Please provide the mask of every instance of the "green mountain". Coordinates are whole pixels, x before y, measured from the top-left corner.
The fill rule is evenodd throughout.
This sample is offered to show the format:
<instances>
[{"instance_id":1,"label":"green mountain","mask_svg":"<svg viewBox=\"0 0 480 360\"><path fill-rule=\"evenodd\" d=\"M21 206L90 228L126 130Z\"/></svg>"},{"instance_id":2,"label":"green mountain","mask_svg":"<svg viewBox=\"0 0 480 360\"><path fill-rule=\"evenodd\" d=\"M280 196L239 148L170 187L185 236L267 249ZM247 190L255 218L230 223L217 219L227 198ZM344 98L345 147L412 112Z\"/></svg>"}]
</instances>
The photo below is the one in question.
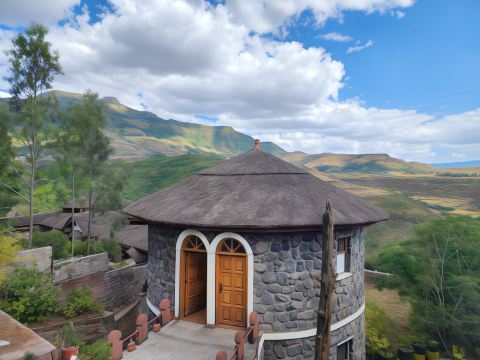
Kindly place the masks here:
<instances>
[{"instance_id":1,"label":"green mountain","mask_svg":"<svg viewBox=\"0 0 480 360\"><path fill-rule=\"evenodd\" d=\"M115 150L115 157L128 159L143 158L159 153L171 156L196 153L219 157L230 157L249 150L253 147L254 139L250 136L239 132L228 126L210 126L173 120L165 120L150 112L134 110L120 103L115 97L104 97L105 107L105 113L110 121L106 130ZM69 104L81 102L81 95L60 91L52 91L57 96L61 108L66 109ZM261 144L263 150L276 155L281 155L287 152L271 142L265 142Z\"/></svg>"}]
</instances>

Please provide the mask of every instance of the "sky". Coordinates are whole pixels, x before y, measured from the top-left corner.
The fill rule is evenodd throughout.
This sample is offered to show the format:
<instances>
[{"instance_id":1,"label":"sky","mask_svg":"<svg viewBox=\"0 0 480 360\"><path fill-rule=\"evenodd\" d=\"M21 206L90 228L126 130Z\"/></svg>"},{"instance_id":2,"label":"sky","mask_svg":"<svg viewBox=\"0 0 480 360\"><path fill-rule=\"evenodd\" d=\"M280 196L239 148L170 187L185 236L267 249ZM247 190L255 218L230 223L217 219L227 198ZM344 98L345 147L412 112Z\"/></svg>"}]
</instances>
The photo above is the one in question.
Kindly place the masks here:
<instances>
[{"instance_id":1,"label":"sky","mask_svg":"<svg viewBox=\"0 0 480 360\"><path fill-rule=\"evenodd\" d=\"M480 12L480 0L266 0L109 0L3 0L0 15L0 50L9 49L12 37L34 22L49 26L48 39L59 52L65 75L55 78L54 88L73 92L96 91L101 96L113 96L132 108L151 111L162 117L211 125L227 125L265 141L273 141L288 151L352 153L384 153L411 161L434 162L480 160L480 27L476 18ZM0 51L0 96L8 96L8 84L3 78L9 69L4 52Z\"/></svg>"}]
</instances>

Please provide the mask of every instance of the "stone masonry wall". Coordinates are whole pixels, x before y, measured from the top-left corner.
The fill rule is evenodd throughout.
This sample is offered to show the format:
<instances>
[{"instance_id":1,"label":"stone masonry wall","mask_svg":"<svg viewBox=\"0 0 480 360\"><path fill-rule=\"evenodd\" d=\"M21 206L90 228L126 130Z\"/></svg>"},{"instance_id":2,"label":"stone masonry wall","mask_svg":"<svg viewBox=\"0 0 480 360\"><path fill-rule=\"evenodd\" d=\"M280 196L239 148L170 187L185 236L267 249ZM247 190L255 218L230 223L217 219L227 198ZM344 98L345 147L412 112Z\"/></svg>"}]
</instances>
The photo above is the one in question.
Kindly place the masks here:
<instances>
[{"instance_id":1,"label":"stone masonry wall","mask_svg":"<svg viewBox=\"0 0 480 360\"><path fill-rule=\"evenodd\" d=\"M50 273L52 268L52 249L51 245L46 247L38 248L27 250L22 251L17 254L18 264L27 268L36 267L39 272Z\"/></svg>"},{"instance_id":2,"label":"stone masonry wall","mask_svg":"<svg viewBox=\"0 0 480 360\"><path fill-rule=\"evenodd\" d=\"M314 358L315 348L315 341L313 337L308 337L310 338L279 341L265 341L263 351L263 360L277 359L310 360ZM332 332L330 354L330 360L337 360L337 344L341 343L352 336L352 360L365 360L365 346L364 317L363 315L341 328Z\"/></svg>"},{"instance_id":3,"label":"stone masonry wall","mask_svg":"<svg viewBox=\"0 0 480 360\"><path fill-rule=\"evenodd\" d=\"M109 261L107 253L103 251L103 253L65 260L53 263L53 278L55 283L70 279L81 277L90 274L98 272L104 272L108 270Z\"/></svg>"},{"instance_id":4,"label":"stone masonry wall","mask_svg":"<svg viewBox=\"0 0 480 360\"><path fill-rule=\"evenodd\" d=\"M112 310L128 304L138 299L139 294L142 293L146 279L147 265L142 265L138 266L130 266L119 269L106 272L104 276L105 280L105 299L104 303L107 310Z\"/></svg>"},{"instance_id":5,"label":"stone masonry wall","mask_svg":"<svg viewBox=\"0 0 480 360\"><path fill-rule=\"evenodd\" d=\"M149 259L147 269L148 291L148 299L157 307L162 298L170 298L174 304L175 288L175 261L176 241L182 230L149 225L148 228L148 249Z\"/></svg>"},{"instance_id":6,"label":"stone masonry wall","mask_svg":"<svg viewBox=\"0 0 480 360\"><path fill-rule=\"evenodd\" d=\"M260 314L261 330L278 332L306 330L316 327L316 322L320 284L321 262L322 251L314 233L297 233L295 234L243 234L251 245L254 253L254 310ZM363 246L361 230L335 232L335 237L352 235L352 240L351 276L335 283L336 298L333 315L333 323L353 314L364 303L363 272Z\"/></svg>"}]
</instances>

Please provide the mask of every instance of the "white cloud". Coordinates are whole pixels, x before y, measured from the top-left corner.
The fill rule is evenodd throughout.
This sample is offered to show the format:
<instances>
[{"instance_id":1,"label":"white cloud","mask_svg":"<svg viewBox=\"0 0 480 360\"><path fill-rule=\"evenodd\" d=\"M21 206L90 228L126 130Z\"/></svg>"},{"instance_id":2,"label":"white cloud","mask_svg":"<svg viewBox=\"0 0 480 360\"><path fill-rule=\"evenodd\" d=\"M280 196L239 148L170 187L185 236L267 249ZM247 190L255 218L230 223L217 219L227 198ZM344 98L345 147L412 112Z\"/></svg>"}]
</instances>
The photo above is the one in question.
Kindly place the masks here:
<instances>
[{"instance_id":1,"label":"white cloud","mask_svg":"<svg viewBox=\"0 0 480 360\"><path fill-rule=\"evenodd\" d=\"M375 12L384 13L393 9L410 7L414 4L415 0L285 0L281 1L275 0L226 0L226 6L233 15L235 20L246 26L251 30L262 33L274 32L283 26L296 18L305 10L310 10L314 15L318 25L323 24L328 18L341 18L344 11L363 11L367 13L371 13Z\"/></svg>"},{"instance_id":2,"label":"white cloud","mask_svg":"<svg viewBox=\"0 0 480 360\"><path fill-rule=\"evenodd\" d=\"M381 109L367 106L356 100L341 102L337 98L345 80L344 66L321 47L304 48L301 43L273 41L251 33L252 25L243 23L238 14L232 14L233 0L224 5L211 6L199 0L172 0L156 1L112 0L116 12L104 16L99 23L88 24L88 13L72 18L64 27L52 26L49 39L60 52L62 64L66 75L58 78L55 84L58 89L80 92L89 89L99 92L101 96L114 96L127 105L142 110L144 106L164 118L201 122L197 115L218 119L217 125L232 125L237 129L259 137L263 140L272 140L290 150L302 150L313 153L326 151L356 153L381 152L411 160L426 161L450 160L436 150L443 149L444 154L460 153L471 159L477 158L480 151L480 109L456 115L436 117L413 110ZM336 9L358 9L368 12L389 10L395 6L408 7L412 1L376 0L339 0L325 2L327 7L334 3ZM268 3L269 8L278 3L278 11L287 22L297 9L297 4L309 5L308 1ZM0 31L0 47L5 47L13 33ZM272 25L262 25L264 15L252 13L252 17L259 16L257 28L269 29ZM0 53L0 76L4 70ZM0 89L8 89L0 80ZM284 4L293 4L291 8Z\"/></svg>"},{"instance_id":3,"label":"white cloud","mask_svg":"<svg viewBox=\"0 0 480 360\"><path fill-rule=\"evenodd\" d=\"M348 47L346 52L349 54L351 53L358 52L370 47L376 43L372 40L368 40L366 43Z\"/></svg>"},{"instance_id":4,"label":"white cloud","mask_svg":"<svg viewBox=\"0 0 480 360\"><path fill-rule=\"evenodd\" d=\"M0 91L0 98L6 98L10 97L10 94L6 92L2 91Z\"/></svg>"},{"instance_id":5,"label":"white cloud","mask_svg":"<svg viewBox=\"0 0 480 360\"><path fill-rule=\"evenodd\" d=\"M0 12L0 24L12 26L24 25L28 25L32 22L35 22L45 24L50 24L64 18L69 16L72 8L80 3L80 0L2 0Z\"/></svg>"},{"instance_id":6,"label":"white cloud","mask_svg":"<svg viewBox=\"0 0 480 360\"><path fill-rule=\"evenodd\" d=\"M318 36L318 38L331 41L342 42L348 42L353 40L353 38L351 36L345 35L338 33L334 32L330 32L330 33L323 34Z\"/></svg>"}]
</instances>

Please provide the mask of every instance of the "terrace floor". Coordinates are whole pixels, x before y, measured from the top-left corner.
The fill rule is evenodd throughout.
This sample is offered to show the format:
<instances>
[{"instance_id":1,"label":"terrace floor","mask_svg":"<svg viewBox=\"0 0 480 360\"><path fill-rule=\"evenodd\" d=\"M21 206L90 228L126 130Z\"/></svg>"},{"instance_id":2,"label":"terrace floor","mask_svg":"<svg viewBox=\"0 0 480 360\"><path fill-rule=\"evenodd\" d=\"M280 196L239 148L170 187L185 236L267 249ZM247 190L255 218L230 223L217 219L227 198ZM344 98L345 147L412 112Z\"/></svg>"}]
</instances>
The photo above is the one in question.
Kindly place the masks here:
<instances>
[{"instance_id":1,"label":"terrace floor","mask_svg":"<svg viewBox=\"0 0 480 360\"><path fill-rule=\"evenodd\" d=\"M176 320L162 328L158 333L150 332L147 340L143 343L133 352L124 351L123 355L123 359L132 360L168 360L175 359L214 360L218 350L226 350L229 358L234 348L234 337L236 330L220 328L210 329L201 324L185 321L180 321ZM245 345L245 359L249 360L254 359L255 346L247 343Z\"/></svg>"}]
</instances>

